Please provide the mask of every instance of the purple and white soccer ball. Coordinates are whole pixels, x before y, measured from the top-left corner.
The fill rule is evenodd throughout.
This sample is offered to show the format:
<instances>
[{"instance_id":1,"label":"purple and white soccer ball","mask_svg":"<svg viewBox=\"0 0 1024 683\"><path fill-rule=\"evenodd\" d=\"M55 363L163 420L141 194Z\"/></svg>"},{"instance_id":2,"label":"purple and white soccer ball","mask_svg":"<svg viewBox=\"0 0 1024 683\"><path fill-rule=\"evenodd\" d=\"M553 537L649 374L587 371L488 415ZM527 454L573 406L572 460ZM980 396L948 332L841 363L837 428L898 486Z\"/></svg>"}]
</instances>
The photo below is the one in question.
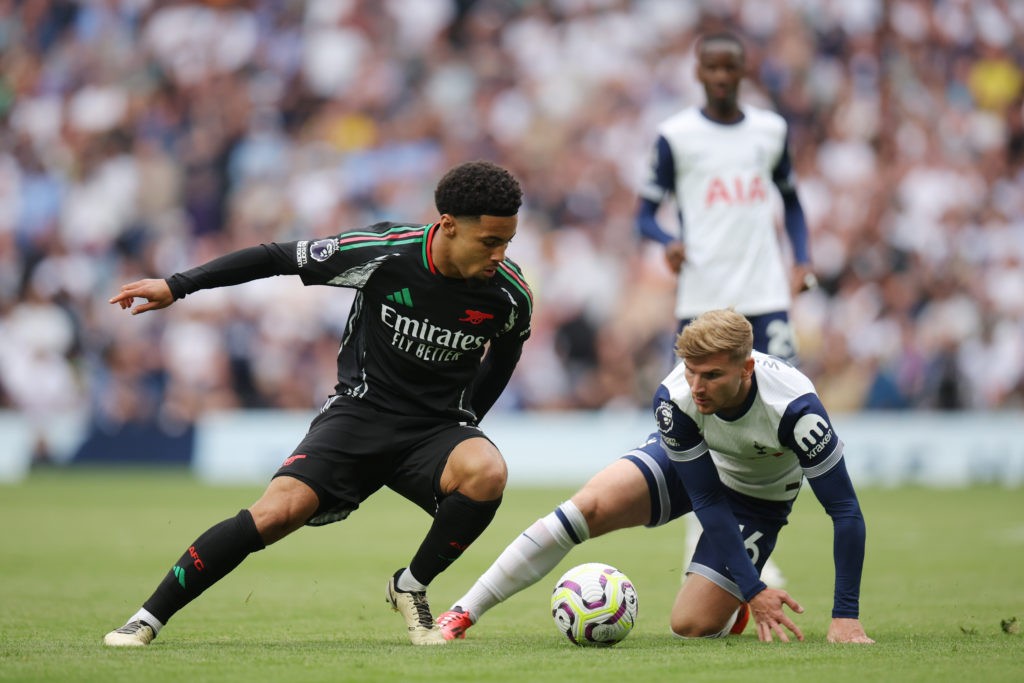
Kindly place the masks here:
<instances>
[{"instance_id":1,"label":"purple and white soccer ball","mask_svg":"<svg viewBox=\"0 0 1024 683\"><path fill-rule=\"evenodd\" d=\"M551 609L556 629L577 646L611 646L621 641L633 630L638 614L638 600L635 588L627 576L614 567L603 563L585 563L568 570L556 583L551 599Z\"/></svg>"}]
</instances>

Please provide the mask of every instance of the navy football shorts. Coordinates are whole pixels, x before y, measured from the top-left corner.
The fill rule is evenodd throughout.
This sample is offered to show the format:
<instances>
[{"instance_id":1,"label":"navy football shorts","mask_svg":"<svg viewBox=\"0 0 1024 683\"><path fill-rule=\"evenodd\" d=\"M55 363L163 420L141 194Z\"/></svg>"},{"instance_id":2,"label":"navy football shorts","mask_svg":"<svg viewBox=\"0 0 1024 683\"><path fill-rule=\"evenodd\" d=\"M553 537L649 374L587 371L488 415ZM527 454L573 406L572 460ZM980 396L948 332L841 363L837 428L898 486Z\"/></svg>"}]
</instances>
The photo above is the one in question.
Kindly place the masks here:
<instances>
[{"instance_id":1,"label":"navy football shorts","mask_svg":"<svg viewBox=\"0 0 1024 683\"><path fill-rule=\"evenodd\" d=\"M622 456L640 469L648 485L651 507L651 518L645 526L654 527L663 525L691 511L692 503L668 456L661 447L660 435L656 431L640 446ZM776 545L779 532L786 523L792 507L792 501L771 501L750 497L723 486L728 502L736 518L749 554L759 573ZM743 601L742 594L712 543L703 534L699 540L691 562L686 571L702 575Z\"/></svg>"},{"instance_id":2,"label":"navy football shorts","mask_svg":"<svg viewBox=\"0 0 1024 683\"><path fill-rule=\"evenodd\" d=\"M435 417L413 417L379 411L356 399L333 397L312 421L306 435L274 475L294 477L310 486L320 499L319 507L307 525L318 526L343 520L373 493L385 485L433 515L441 497L440 478L450 453L462 441L476 437L487 438L478 427L462 422L440 420Z\"/></svg>"}]
</instances>

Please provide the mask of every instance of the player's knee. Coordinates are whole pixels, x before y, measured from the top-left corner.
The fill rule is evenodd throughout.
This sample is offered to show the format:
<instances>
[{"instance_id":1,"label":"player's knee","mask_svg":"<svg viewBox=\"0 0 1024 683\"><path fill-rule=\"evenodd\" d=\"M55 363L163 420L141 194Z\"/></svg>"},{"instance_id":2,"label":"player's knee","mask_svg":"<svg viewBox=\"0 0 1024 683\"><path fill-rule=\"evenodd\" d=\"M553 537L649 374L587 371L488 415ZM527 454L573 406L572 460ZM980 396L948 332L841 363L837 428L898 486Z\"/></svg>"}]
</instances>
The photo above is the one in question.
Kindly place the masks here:
<instances>
[{"instance_id":1,"label":"player's knee","mask_svg":"<svg viewBox=\"0 0 1024 683\"><path fill-rule=\"evenodd\" d=\"M278 486L279 479L275 479L268 491L255 503L249 509L258 532L266 545L270 545L304 525L316 511L319 501L315 493L305 485L298 486L289 481Z\"/></svg>"},{"instance_id":2,"label":"player's knee","mask_svg":"<svg viewBox=\"0 0 1024 683\"><path fill-rule=\"evenodd\" d=\"M301 515L286 506L254 506L250 510L258 532L266 545L270 545L299 528L307 521L308 515Z\"/></svg>"},{"instance_id":3,"label":"player's knee","mask_svg":"<svg viewBox=\"0 0 1024 683\"><path fill-rule=\"evenodd\" d=\"M462 479L463 483L459 488L462 492L471 497L480 500L492 500L499 497L503 494L507 481L507 468L503 459L480 458L466 471Z\"/></svg>"},{"instance_id":4,"label":"player's knee","mask_svg":"<svg viewBox=\"0 0 1024 683\"><path fill-rule=\"evenodd\" d=\"M672 614L671 627L674 634L680 638L717 638L728 634L728 629L731 625L728 618L724 619L710 612L715 610L691 610L682 611L677 610Z\"/></svg>"},{"instance_id":5,"label":"player's knee","mask_svg":"<svg viewBox=\"0 0 1024 683\"><path fill-rule=\"evenodd\" d=\"M681 638L709 638L721 636L726 625L716 620L711 620L695 615L671 615L670 627L674 635Z\"/></svg>"}]
</instances>

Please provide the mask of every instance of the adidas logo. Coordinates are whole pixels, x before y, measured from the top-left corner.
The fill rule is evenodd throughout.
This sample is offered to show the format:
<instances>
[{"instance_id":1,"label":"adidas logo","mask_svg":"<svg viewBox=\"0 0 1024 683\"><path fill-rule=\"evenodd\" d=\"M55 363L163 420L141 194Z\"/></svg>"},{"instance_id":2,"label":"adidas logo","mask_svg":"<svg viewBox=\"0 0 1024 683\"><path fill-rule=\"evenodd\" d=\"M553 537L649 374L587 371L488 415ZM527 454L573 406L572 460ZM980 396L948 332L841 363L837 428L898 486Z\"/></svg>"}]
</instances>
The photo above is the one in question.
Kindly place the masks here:
<instances>
[{"instance_id":1,"label":"adidas logo","mask_svg":"<svg viewBox=\"0 0 1024 683\"><path fill-rule=\"evenodd\" d=\"M413 302L408 288L403 288L403 289L386 296L386 299L391 302L401 304L407 307L413 308Z\"/></svg>"}]
</instances>

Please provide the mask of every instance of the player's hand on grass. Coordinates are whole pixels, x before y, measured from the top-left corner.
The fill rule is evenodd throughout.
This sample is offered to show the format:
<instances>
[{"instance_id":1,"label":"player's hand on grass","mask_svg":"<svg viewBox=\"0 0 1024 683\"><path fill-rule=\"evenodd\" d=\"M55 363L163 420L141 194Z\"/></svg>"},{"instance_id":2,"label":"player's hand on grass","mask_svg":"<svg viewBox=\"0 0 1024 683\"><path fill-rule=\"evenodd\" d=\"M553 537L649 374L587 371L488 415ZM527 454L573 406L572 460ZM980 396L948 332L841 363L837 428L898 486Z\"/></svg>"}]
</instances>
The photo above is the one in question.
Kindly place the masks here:
<instances>
[{"instance_id":1,"label":"player's hand on grass","mask_svg":"<svg viewBox=\"0 0 1024 683\"><path fill-rule=\"evenodd\" d=\"M796 613L800 613L804 611L803 607L784 590L771 588L767 588L754 596L749 602L750 610L755 621L759 640L763 642L773 642L773 633L783 642L789 642L789 638L786 632L787 628L800 641L804 641L804 636L799 628L783 610L783 606L787 606Z\"/></svg>"},{"instance_id":2,"label":"player's hand on grass","mask_svg":"<svg viewBox=\"0 0 1024 683\"><path fill-rule=\"evenodd\" d=\"M827 637L827 642L832 643L850 643L871 644L876 641L867 636L859 620L854 618L834 618L831 623Z\"/></svg>"},{"instance_id":3,"label":"player's hand on grass","mask_svg":"<svg viewBox=\"0 0 1024 683\"><path fill-rule=\"evenodd\" d=\"M146 299L147 303L136 306L131 309L131 314L135 315L143 312L165 308L171 305L174 301L173 295L165 280L161 279L145 279L122 285L120 293L110 299L109 303L119 304L122 309L127 309L132 307L136 297Z\"/></svg>"}]
</instances>

